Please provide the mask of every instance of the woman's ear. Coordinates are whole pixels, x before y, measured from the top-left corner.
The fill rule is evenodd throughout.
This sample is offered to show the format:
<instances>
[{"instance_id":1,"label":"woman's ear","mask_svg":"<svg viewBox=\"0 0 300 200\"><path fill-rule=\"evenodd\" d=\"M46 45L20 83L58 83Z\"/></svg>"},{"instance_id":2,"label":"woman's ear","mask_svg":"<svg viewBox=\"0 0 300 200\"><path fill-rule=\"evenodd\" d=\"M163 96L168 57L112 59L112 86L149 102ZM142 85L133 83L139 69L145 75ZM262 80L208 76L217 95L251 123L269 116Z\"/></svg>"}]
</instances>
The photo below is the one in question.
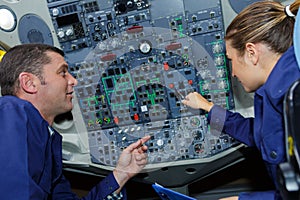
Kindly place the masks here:
<instances>
[{"instance_id":1,"label":"woman's ear","mask_svg":"<svg viewBox=\"0 0 300 200\"><path fill-rule=\"evenodd\" d=\"M246 47L245 49L246 53L246 57L251 61L253 65L256 65L258 63L259 57L258 50L258 46L256 44L252 43L246 43Z\"/></svg>"},{"instance_id":2,"label":"woman's ear","mask_svg":"<svg viewBox=\"0 0 300 200\"><path fill-rule=\"evenodd\" d=\"M37 92L37 89L35 81L36 81L36 76L35 76L32 74L27 72L23 72L19 74L20 89L21 89L27 93L33 94Z\"/></svg>"}]
</instances>

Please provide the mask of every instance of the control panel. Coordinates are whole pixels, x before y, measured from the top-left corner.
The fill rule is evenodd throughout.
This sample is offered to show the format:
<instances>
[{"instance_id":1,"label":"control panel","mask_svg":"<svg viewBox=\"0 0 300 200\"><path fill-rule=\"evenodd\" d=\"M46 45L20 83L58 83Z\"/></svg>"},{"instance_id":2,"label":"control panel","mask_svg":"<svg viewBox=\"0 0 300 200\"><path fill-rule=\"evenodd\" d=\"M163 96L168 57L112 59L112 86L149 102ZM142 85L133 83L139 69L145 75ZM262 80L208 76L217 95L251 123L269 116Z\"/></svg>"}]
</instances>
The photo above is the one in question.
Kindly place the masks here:
<instances>
[{"instance_id":1,"label":"control panel","mask_svg":"<svg viewBox=\"0 0 300 200\"><path fill-rule=\"evenodd\" d=\"M173 164L178 161L198 159L198 163L203 159L214 159L239 143L224 133L212 134L212 130L207 121L207 113L184 106L181 101L188 93L196 91L200 93L206 98L227 109L232 110L235 106L230 78L231 74L225 54L223 13L220 0L70 0L48 0L47 3L51 18L60 46L66 54L66 58L69 64L71 73L77 78L78 84L75 88L76 97L88 136L89 151L92 163L99 165L115 166L121 151L133 142L146 135L150 135L151 139L147 144L149 148L148 153L150 164L162 163Z\"/></svg>"}]
</instances>

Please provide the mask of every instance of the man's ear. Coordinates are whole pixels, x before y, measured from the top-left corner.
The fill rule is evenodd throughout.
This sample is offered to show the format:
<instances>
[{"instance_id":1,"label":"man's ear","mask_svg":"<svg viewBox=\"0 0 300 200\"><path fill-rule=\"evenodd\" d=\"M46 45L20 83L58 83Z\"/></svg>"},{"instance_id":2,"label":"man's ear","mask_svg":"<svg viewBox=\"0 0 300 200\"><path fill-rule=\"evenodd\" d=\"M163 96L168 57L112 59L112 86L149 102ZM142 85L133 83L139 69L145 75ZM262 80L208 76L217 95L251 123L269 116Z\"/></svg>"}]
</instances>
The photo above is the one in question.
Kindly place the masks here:
<instances>
[{"instance_id":1,"label":"man's ear","mask_svg":"<svg viewBox=\"0 0 300 200\"><path fill-rule=\"evenodd\" d=\"M246 43L245 49L246 55L247 58L251 61L253 65L256 65L259 59L258 48L257 50L258 46L256 44L252 43Z\"/></svg>"},{"instance_id":2,"label":"man's ear","mask_svg":"<svg viewBox=\"0 0 300 200\"><path fill-rule=\"evenodd\" d=\"M36 76L30 73L26 72L21 72L19 76L20 88L22 88L22 90L28 93L33 94L37 92L36 81L35 83L36 79Z\"/></svg>"}]
</instances>

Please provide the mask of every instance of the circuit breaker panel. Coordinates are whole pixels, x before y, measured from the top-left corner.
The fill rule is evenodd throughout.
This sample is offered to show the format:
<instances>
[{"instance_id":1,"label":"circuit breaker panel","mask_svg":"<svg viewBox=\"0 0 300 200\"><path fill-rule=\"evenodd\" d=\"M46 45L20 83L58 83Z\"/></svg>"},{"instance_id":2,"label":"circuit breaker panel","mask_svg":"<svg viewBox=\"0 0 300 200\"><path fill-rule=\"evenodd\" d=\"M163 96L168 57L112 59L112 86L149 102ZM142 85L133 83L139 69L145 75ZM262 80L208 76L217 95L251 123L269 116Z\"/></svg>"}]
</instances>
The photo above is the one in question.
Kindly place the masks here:
<instances>
[{"instance_id":1,"label":"circuit breaker panel","mask_svg":"<svg viewBox=\"0 0 300 200\"><path fill-rule=\"evenodd\" d=\"M102 165L115 166L121 151L131 143L146 135L150 135L151 139L147 144L149 148L148 154L150 163L172 163L182 160L213 158L239 143L224 133L212 134L206 118L207 113L184 106L181 101L188 93L196 91L200 93L206 98L221 106L230 110L234 109L234 103L230 77L231 76L225 54L224 31L223 15L220 0L79 0L48 0L47 4L59 43L65 53L71 72L78 80L78 84L75 88L78 103L88 135L89 149L92 163Z\"/></svg>"}]
</instances>

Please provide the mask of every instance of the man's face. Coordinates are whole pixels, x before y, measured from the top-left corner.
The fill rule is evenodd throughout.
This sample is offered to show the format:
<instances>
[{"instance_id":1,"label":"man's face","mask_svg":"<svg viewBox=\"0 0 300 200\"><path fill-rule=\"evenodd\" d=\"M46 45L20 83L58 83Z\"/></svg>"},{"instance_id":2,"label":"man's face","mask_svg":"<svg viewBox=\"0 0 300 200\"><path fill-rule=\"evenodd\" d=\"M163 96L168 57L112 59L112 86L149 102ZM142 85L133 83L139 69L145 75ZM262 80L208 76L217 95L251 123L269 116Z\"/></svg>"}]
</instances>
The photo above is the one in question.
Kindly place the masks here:
<instances>
[{"instance_id":1,"label":"man's face","mask_svg":"<svg viewBox=\"0 0 300 200\"><path fill-rule=\"evenodd\" d=\"M38 91L39 101L42 101L42 107L40 108L45 115L52 116L56 116L63 113L70 111L73 107L72 101L73 97L73 87L77 84L77 80L68 72L68 66L64 59L60 54L53 52L47 52L47 54L51 59L51 63L44 65L43 72L43 79L41 83Z\"/></svg>"}]
</instances>

